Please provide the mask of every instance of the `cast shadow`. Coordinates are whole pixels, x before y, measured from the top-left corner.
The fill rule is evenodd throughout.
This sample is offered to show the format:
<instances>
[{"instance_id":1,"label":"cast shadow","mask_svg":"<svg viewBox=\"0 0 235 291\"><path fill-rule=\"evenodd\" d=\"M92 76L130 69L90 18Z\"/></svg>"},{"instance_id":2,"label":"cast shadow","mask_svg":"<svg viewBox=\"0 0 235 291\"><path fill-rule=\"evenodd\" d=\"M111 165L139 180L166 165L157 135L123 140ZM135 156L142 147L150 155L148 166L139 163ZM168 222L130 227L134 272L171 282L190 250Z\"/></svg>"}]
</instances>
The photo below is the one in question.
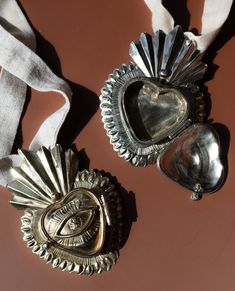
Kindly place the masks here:
<instances>
[{"instance_id":1,"label":"cast shadow","mask_svg":"<svg viewBox=\"0 0 235 291\"><path fill-rule=\"evenodd\" d=\"M204 58L208 64L212 63L217 53L235 34L235 2L233 2L229 15L227 19L216 38L207 50L204 56ZM169 0L165 0L164 5L173 17L175 21L175 25L180 25L184 31L188 31L190 23L190 17L191 15L187 7L187 0L181 0L175 1ZM213 75L211 75L211 72L208 72L206 76L208 78L213 78ZM192 31L197 34L198 32L196 28L193 28ZM212 70L207 70L210 71Z\"/></svg>"},{"instance_id":2,"label":"cast shadow","mask_svg":"<svg viewBox=\"0 0 235 291\"><path fill-rule=\"evenodd\" d=\"M230 13L226 21L222 27L219 33L215 39L209 47L205 53L203 57L203 61L208 64L208 68L206 71L203 82L199 82L200 87L204 93L206 104L206 111L208 117L211 110L211 99L209 94L208 89L205 85L205 83L213 78L216 72L219 67L218 65L214 64L214 60L218 52L235 34L235 2L233 2ZM171 14L175 20L175 24L182 26L184 31L188 31L189 26L190 22L190 13L187 7L187 0L181 0L177 1L165 0L164 5ZM195 27L191 31L198 35L198 31Z\"/></svg>"},{"instance_id":3,"label":"cast shadow","mask_svg":"<svg viewBox=\"0 0 235 291\"><path fill-rule=\"evenodd\" d=\"M235 2L233 2L230 13L226 21L215 39L209 47L205 53L203 58L206 63L210 66L213 62L218 52L235 34ZM211 80L214 76L214 74L218 68L218 65L214 71L209 67L209 68L206 73L205 77L205 81Z\"/></svg>"},{"instance_id":4,"label":"cast shadow","mask_svg":"<svg viewBox=\"0 0 235 291\"><path fill-rule=\"evenodd\" d=\"M208 64L208 68L206 71L203 82L201 82L201 88L206 104L206 112L208 118L211 110L211 106L213 106L213 101L211 102L211 96L205 83L210 80L214 78L215 74L219 67L218 65L213 62L218 52L230 39L234 37L235 33L235 2L233 2L230 13L226 21L222 27L219 33L215 39L209 47L205 53L203 57L203 61ZM224 167L224 178L223 183L220 188L221 188L226 181L229 169L228 160L228 154L230 143L230 133L228 128L224 124L216 123L216 122L211 124L217 132L219 137L221 150L221 154L220 158ZM212 100L214 99L212 95ZM210 123L210 120L207 121Z\"/></svg>"},{"instance_id":5,"label":"cast shadow","mask_svg":"<svg viewBox=\"0 0 235 291\"><path fill-rule=\"evenodd\" d=\"M211 95L209 92L208 88L205 84L210 80L214 78L215 74L219 67L218 65L214 63L215 58L218 52L235 34L235 2L233 2L230 13L226 21L222 27L219 33L215 39L206 51L203 57L203 61L208 65L208 69L207 69L203 80L198 82L198 84L204 96L205 103L206 117L208 118L210 114L213 102L211 100ZM175 19L175 23L181 25L183 29L187 31L189 26L190 20L190 14L187 8L187 0L174 1L166 0L164 4ZM218 133L220 141L221 151L221 158L225 171L225 175L224 184L228 174L228 161L227 157L230 143L230 134L229 130L224 124L214 123L210 125L212 125ZM197 34L199 32L194 28L192 31ZM207 120L208 123L211 123L211 120Z\"/></svg>"},{"instance_id":6,"label":"cast shadow","mask_svg":"<svg viewBox=\"0 0 235 291\"><path fill-rule=\"evenodd\" d=\"M18 4L22 10L35 34L37 43L36 53L50 68L56 75L63 79L67 81L70 86L73 93L71 104L71 108L60 130L57 140L62 146L65 150L66 149L71 146L72 143L89 121L98 109L99 105L99 100L97 95L93 92L83 86L82 86L64 78L62 74L61 66L60 61L57 54L55 49L52 44L45 39L35 28L32 24L24 10L21 4L17 1ZM27 94L25 104L21 118L18 128L17 133L13 147L12 153L15 153L17 149L22 147L23 140L22 131L22 120L26 111L31 98L31 91L29 87Z\"/></svg>"},{"instance_id":7,"label":"cast shadow","mask_svg":"<svg viewBox=\"0 0 235 291\"><path fill-rule=\"evenodd\" d=\"M73 93L71 104L71 108L60 130L58 137L58 143L62 145L63 148L68 148L86 125L98 109L99 105L99 100L97 95L93 92L86 88L67 79L62 76L61 68L59 59L53 46L46 40L42 36L38 31L35 31L36 37L38 42L37 53L48 65L58 76L66 80L70 86Z\"/></svg>"},{"instance_id":8,"label":"cast shadow","mask_svg":"<svg viewBox=\"0 0 235 291\"><path fill-rule=\"evenodd\" d=\"M65 121L62 126L57 139L58 143L62 145L62 147L66 149L71 146L72 143L81 131L86 125L98 109L99 103L98 96L93 92L83 86L82 86L64 78L61 71L61 67L60 62L54 47L36 30L34 29L37 41L37 48L36 53L43 59L56 75L63 79L67 81L70 86L73 93L71 104L71 108L67 116ZM24 108L20 123L15 140L13 148L13 152L18 148L22 146L23 141L22 132L22 119L26 111L31 98L31 91L32 90L28 89Z\"/></svg>"},{"instance_id":9,"label":"cast shadow","mask_svg":"<svg viewBox=\"0 0 235 291\"><path fill-rule=\"evenodd\" d=\"M120 196L123 209L123 224L122 239L120 248L124 247L129 237L132 225L133 222L137 221L138 216L137 214L136 203L135 194L131 191L126 191L121 185L118 181L116 177L113 176L109 173L102 170L102 172L96 169L93 171L98 171L104 176L108 177L111 183L115 186L115 190L117 191Z\"/></svg>"},{"instance_id":10,"label":"cast shadow","mask_svg":"<svg viewBox=\"0 0 235 291\"><path fill-rule=\"evenodd\" d=\"M80 85L65 79L62 74L60 62L54 47L34 28L34 32L36 36L37 44L37 48L36 52L47 64L55 74L68 82L71 88L73 93L70 112L69 112L65 121L61 128L57 139L59 144L61 144L64 149L71 148L77 156L79 160L78 170L81 171L85 169L89 169L90 160L85 151L85 149L78 151L75 144L72 144L74 140L81 131L86 125L97 110L99 105L98 96L86 88ZM102 171L101 173L109 178L115 187L116 190L119 194L122 202L124 215L123 232L123 236L121 244L121 248L123 247L128 239L131 229L132 223L137 220L137 213L135 200L135 196L133 192L127 192L118 182L116 178L109 173ZM21 128L22 119L26 111L31 98L31 90L28 88L24 110L21 119L14 145L14 151L21 146L23 142L22 133L22 126ZM32 25L28 19L29 23Z\"/></svg>"},{"instance_id":11,"label":"cast shadow","mask_svg":"<svg viewBox=\"0 0 235 291\"><path fill-rule=\"evenodd\" d=\"M229 15L226 21L222 27L219 33L215 39L212 43L208 48L205 53L202 60L208 65L208 69L206 70L205 75L203 81L199 82L199 85L204 95L204 97L206 105L206 110L207 118L210 114L212 105L210 92L209 94L208 89L208 87L204 84L207 82L213 79L217 70L218 70L219 66L214 63L215 56L216 57L219 50L235 35L235 2L234 2L231 8L231 10ZM224 138L225 138L229 135L225 134L224 133ZM229 139L228 141L226 144L229 144Z\"/></svg>"},{"instance_id":12,"label":"cast shadow","mask_svg":"<svg viewBox=\"0 0 235 291\"><path fill-rule=\"evenodd\" d=\"M11 154L16 154L18 153L18 149L22 148L23 142L22 122L24 116L27 110L27 108L30 102L31 98L31 88L29 87L27 87L27 89L24 106L22 112L19 122L19 124L16 133L13 145L12 147Z\"/></svg>"},{"instance_id":13,"label":"cast shadow","mask_svg":"<svg viewBox=\"0 0 235 291\"><path fill-rule=\"evenodd\" d=\"M89 169L90 165L90 160L84 148L78 151L76 145L77 144L72 144L70 147L73 151L77 157L79 162L78 167L78 171L80 172L84 170L85 169Z\"/></svg>"},{"instance_id":14,"label":"cast shadow","mask_svg":"<svg viewBox=\"0 0 235 291\"><path fill-rule=\"evenodd\" d=\"M182 30L187 31L190 23L190 13L187 6L187 0L179 0L175 1L169 0L165 0L163 4L173 17L175 21L175 25L179 25L184 29Z\"/></svg>"},{"instance_id":15,"label":"cast shadow","mask_svg":"<svg viewBox=\"0 0 235 291\"><path fill-rule=\"evenodd\" d=\"M220 141L221 154L220 155L221 161L224 167L224 179L222 184L220 187L220 188L225 184L229 169L228 160L228 154L230 142L230 134L229 130L224 124L218 123L215 122L210 125L215 129L218 134Z\"/></svg>"}]
</instances>

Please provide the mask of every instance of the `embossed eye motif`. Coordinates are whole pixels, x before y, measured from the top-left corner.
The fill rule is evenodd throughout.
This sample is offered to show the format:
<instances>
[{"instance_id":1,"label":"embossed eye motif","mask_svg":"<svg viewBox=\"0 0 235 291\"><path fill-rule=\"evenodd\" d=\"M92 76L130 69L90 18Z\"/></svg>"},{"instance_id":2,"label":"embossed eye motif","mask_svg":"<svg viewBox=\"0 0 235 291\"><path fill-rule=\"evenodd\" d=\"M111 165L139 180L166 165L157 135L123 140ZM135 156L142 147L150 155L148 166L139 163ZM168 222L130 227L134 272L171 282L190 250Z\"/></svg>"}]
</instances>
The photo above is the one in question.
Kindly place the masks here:
<instances>
[{"instance_id":1,"label":"embossed eye motif","mask_svg":"<svg viewBox=\"0 0 235 291\"><path fill-rule=\"evenodd\" d=\"M48 150L43 147L36 152L20 150L19 154L22 160L21 167L13 169L14 180L7 186L13 195L11 202L16 208L25 209L25 213L22 219L22 231L24 235L24 239L33 252L55 268L70 272L89 275L109 270L115 264L118 257L118 253L123 241L122 230L123 232L122 207L121 198L108 177L104 176L99 172L83 170L78 172L78 159L71 149L65 152L58 145Z\"/></svg>"},{"instance_id":2,"label":"embossed eye motif","mask_svg":"<svg viewBox=\"0 0 235 291\"><path fill-rule=\"evenodd\" d=\"M41 222L45 234L49 240L56 243L64 248L79 248L79 250L87 248L92 252L97 252L99 248L103 245L105 223L102 208L99 201L94 194L89 191L82 189L76 189L69 193L62 201L55 203L50 207L46 209ZM99 242L97 246L97 241Z\"/></svg>"},{"instance_id":3,"label":"embossed eye motif","mask_svg":"<svg viewBox=\"0 0 235 291\"><path fill-rule=\"evenodd\" d=\"M97 207L93 206L91 208L81 207L80 209L80 205L76 206L78 207L76 210L76 207L71 207L72 204L72 206L78 204L76 203L80 204L80 200L74 200L76 201L72 201L57 211L52 219L52 220L61 219L61 223L59 225L57 230L56 231L55 238L72 237L79 235L80 235L90 226L94 219L96 213Z\"/></svg>"}]
</instances>

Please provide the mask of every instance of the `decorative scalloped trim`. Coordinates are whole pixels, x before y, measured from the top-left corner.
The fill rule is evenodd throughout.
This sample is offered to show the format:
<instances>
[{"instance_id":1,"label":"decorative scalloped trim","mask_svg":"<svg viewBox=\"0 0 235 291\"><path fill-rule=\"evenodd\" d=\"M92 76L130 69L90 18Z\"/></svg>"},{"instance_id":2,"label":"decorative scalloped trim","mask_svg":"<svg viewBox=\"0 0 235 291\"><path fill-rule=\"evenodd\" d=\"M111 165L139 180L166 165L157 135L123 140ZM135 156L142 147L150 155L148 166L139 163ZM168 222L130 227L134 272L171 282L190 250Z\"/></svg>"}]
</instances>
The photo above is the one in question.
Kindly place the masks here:
<instances>
[{"instance_id":1,"label":"decorative scalloped trim","mask_svg":"<svg viewBox=\"0 0 235 291\"><path fill-rule=\"evenodd\" d=\"M195 105L195 113L196 117L195 122L198 123L203 123L206 117L205 104L204 98L203 94L199 91L199 87L195 85L194 85L191 90L192 94L194 95Z\"/></svg>"},{"instance_id":2,"label":"decorative scalloped trim","mask_svg":"<svg viewBox=\"0 0 235 291\"><path fill-rule=\"evenodd\" d=\"M121 120L118 120L114 102L113 93L114 87L118 87L122 86L125 78L127 74L133 78L138 78L145 77L142 71L134 63L130 62L130 63L121 65L119 68L114 70L112 74L109 75L109 79L105 82L104 86L101 91L100 101L100 105L102 118L106 132L109 137L114 150L118 152L118 155L135 166L139 166L144 167L150 164L155 164L158 156L168 142L161 144L156 144L145 146L141 148L137 144L135 148L131 146L124 128Z\"/></svg>"},{"instance_id":3,"label":"decorative scalloped trim","mask_svg":"<svg viewBox=\"0 0 235 291\"><path fill-rule=\"evenodd\" d=\"M139 166L144 167L150 164L155 164L159 155L171 141L171 140L158 144L154 144L141 147L137 143L132 146L131 142L121 119L120 113L117 107L118 98L114 98L115 92L113 91L119 90L124 85L125 81L128 77L132 77L133 79L140 78L146 78L141 70L134 63L130 62L130 63L121 65L119 68L114 70L112 74L110 74L108 79L104 84L104 86L101 91L100 104L102 119L106 133L109 138L114 150L118 153L118 155L128 162L135 166ZM198 86L191 84L190 86L182 87L180 88L187 89L193 95L195 106L195 122L203 122L205 115L205 104L203 99L203 95L199 90Z\"/></svg>"},{"instance_id":4,"label":"decorative scalloped trim","mask_svg":"<svg viewBox=\"0 0 235 291\"><path fill-rule=\"evenodd\" d=\"M102 119L106 132L115 151L117 151L118 155L135 166L145 166L149 164L155 164L159 155L169 143L171 143L174 137L193 122L203 122L206 116L203 95L199 90L198 86L194 85L194 82L203 78L207 65L201 62L203 53L198 50L195 42L190 40L185 36L181 27L177 25L172 31L167 34L159 30L152 37L146 33L142 33L139 41L131 43L129 53L135 63L124 64L117 68L110 74L101 91L100 104ZM118 106L118 95L121 89L133 79L143 79L149 78L161 83L185 90L188 90L194 109L185 125L175 133L169 136L168 139L160 144L145 145L133 140L127 132L126 127L123 123L121 110Z\"/></svg>"},{"instance_id":5,"label":"decorative scalloped trim","mask_svg":"<svg viewBox=\"0 0 235 291\"><path fill-rule=\"evenodd\" d=\"M34 235L33 228L33 219L35 211L31 210L26 210L24 214L21 219L22 225L21 229L23 233L23 240L26 241L28 247L31 248L32 252L42 258L46 263L50 263L53 268L57 268L63 271L67 271L71 273L73 272L77 274L91 275L95 273L100 273L104 271L108 271L111 269L112 265L116 264L116 261L118 257L118 252L111 252L106 255L97 256L93 265L85 264L78 264L61 258L55 254L51 251L47 250L46 244L41 244L37 242Z\"/></svg>"},{"instance_id":6,"label":"decorative scalloped trim","mask_svg":"<svg viewBox=\"0 0 235 291\"><path fill-rule=\"evenodd\" d=\"M35 209L26 208L25 212L21 219L22 223L21 229L23 233L23 238L29 248L36 254L46 262L51 264L53 268L57 268L63 271L73 272L78 274L91 275L96 273L100 273L104 271L109 271L119 257L118 249L120 248L122 241L123 222L122 221L122 209L121 200L113 185L108 178L103 176L98 172L84 170L83 172L78 172L75 178L73 189L82 188L91 189L89 190L95 189L97 194L102 194L103 198L102 203L108 203L109 213L105 213L106 220L109 227L108 234L103 247L102 251L99 255L91 257L82 257L72 253L68 253L65 248L64 250L57 248L57 245L47 240L38 228L38 220L44 210L40 208L33 208Z\"/></svg>"}]
</instances>

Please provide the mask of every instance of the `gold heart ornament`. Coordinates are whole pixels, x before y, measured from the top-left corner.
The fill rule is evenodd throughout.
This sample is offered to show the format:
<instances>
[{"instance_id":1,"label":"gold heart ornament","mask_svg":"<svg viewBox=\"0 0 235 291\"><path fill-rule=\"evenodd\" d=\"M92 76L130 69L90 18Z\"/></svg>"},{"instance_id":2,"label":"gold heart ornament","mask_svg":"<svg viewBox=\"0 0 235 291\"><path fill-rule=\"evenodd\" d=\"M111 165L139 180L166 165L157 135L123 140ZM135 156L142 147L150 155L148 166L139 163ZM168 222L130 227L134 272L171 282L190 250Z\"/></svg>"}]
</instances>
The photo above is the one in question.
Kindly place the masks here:
<instances>
[{"instance_id":1,"label":"gold heart ornament","mask_svg":"<svg viewBox=\"0 0 235 291\"><path fill-rule=\"evenodd\" d=\"M122 238L122 210L120 198L108 178L103 176L98 172L84 170L80 173L77 169L79 162L71 149L64 153L58 145L49 150L43 147L37 152L18 150L22 160L21 167L13 169L14 180L7 187L13 193L13 199L9 202L18 208L26 210L22 220L22 231L24 235L24 239L32 250L47 262L51 263L54 268L59 268L63 271L76 272L74 273L89 275L109 270L116 261Z\"/></svg>"}]
</instances>

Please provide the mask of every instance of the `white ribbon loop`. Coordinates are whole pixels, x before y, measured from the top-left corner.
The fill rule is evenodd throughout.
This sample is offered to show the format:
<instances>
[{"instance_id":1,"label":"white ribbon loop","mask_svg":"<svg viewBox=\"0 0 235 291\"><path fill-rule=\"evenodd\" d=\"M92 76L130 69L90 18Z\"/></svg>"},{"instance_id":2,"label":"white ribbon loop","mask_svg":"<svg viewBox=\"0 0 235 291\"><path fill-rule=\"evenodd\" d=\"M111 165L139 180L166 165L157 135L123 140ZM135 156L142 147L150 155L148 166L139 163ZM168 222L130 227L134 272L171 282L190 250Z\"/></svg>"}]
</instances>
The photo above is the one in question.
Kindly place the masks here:
<instances>
[{"instance_id":1,"label":"white ribbon loop","mask_svg":"<svg viewBox=\"0 0 235 291\"><path fill-rule=\"evenodd\" d=\"M170 13L168 11L162 4L160 0L145 0L145 2L149 9L151 10L152 14L152 23L153 31L155 32L158 30L162 30L166 33L169 33L174 27L174 20Z\"/></svg>"},{"instance_id":2,"label":"white ribbon loop","mask_svg":"<svg viewBox=\"0 0 235 291\"><path fill-rule=\"evenodd\" d=\"M0 185L5 186L11 179L10 170L12 166L19 165L20 160L17 155L10 155L13 144L25 101L27 85L39 91L45 92L52 91L62 94L65 102L63 106L46 119L40 127L29 148L36 151L42 145L49 147L55 145L59 130L70 108L71 91L69 85L63 80L57 77L41 59L34 53L35 45L35 38L34 34L22 12L15 0L1 0L0 5L0 65L2 68L0 84L0 116L1 120L0 127Z\"/></svg>"},{"instance_id":3,"label":"white ribbon loop","mask_svg":"<svg viewBox=\"0 0 235 291\"><path fill-rule=\"evenodd\" d=\"M228 16L232 6L233 0L204 0L204 6L202 18L202 28L201 33L198 37L191 32L184 33L191 39L195 40L197 42L198 50L205 51L217 35ZM174 28L174 20L171 15L163 5L161 0L145 0L146 5L148 6L152 13L152 23L153 31L155 32L160 29L167 33Z\"/></svg>"}]
</instances>

